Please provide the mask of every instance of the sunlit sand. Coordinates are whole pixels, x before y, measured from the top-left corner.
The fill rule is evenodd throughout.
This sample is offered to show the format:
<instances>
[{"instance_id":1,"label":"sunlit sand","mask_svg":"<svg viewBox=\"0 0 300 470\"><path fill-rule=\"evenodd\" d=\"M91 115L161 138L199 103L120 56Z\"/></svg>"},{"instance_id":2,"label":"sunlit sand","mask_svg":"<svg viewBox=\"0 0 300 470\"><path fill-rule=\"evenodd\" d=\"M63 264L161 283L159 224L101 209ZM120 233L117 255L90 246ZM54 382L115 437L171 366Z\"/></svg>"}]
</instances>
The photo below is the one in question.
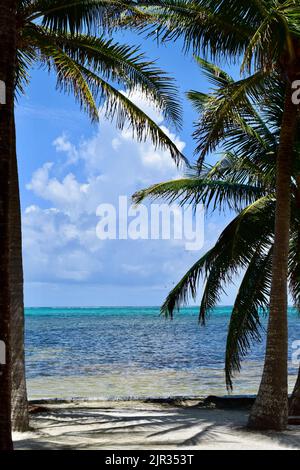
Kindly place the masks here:
<instances>
[{"instance_id":1,"label":"sunlit sand","mask_svg":"<svg viewBox=\"0 0 300 470\"><path fill-rule=\"evenodd\" d=\"M246 431L245 426L247 419L248 410L203 408L197 404L200 402L190 400L177 405L164 403L147 403L139 401L115 402L77 402L45 405L43 412L32 415L31 423L32 429L30 433L14 435L16 449L82 449L93 450L97 449L118 450L129 449L133 450L148 449L164 450L171 449L189 450L210 449L300 449L300 426L289 426L285 432L267 432L261 433Z\"/></svg>"}]
</instances>

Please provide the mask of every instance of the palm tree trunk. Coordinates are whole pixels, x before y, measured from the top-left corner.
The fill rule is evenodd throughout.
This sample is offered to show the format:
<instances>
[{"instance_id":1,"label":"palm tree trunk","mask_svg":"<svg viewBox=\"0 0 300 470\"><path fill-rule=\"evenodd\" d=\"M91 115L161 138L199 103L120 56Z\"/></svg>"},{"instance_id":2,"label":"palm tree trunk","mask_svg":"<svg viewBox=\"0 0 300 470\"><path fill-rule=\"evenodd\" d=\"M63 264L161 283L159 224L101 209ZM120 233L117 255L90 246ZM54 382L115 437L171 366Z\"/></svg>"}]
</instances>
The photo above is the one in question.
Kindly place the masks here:
<instances>
[{"instance_id":1,"label":"palm tree trunk","mask_svg":"<svg viewBox=\"0 0 300 470\"><path fill-rule=\"evenodd\" d=\"M275 230L270 307L265 361L263 374L258 394L250 415L248 423L249 427L255 429L271 429L280 430L286 428L288 416L288 409L287 358L288 354L287 313L288 299L287 288L291 201L291 172L293 157L293 150L297 116L297 108L292 102L292 93L290 84L287 84L285 103L281 128L280 142L277 155L276 202Z\"/></svg>"},{"instance_id":2,"label":"palm tree trunk","mask_svg":"<svg viewBox=\"0 0 300 470\"><path fill-rule=\"evenodd\" d=\"M25 369L24 334L24 311L23 288L22 238L21 231L21 217L19 187L18 177L17 156L15 151L11 160L10 211L9 215L10 233L10 276L11 304L10 302L12 324L11 335L12 359L12 425L14 431L24 432L29 429L29 421ZM15 126L13 122L13 131L15 139Z\"/></svg>"},{"instance_id":3,"label":"palm tree trunk","mask_svg":"<svg viewBox=\"0 0 300 470\"><path fill-rule=\"evenodd\" d=\"M300 368L299 368L297 380L292 394L290 403L289 414L291 416L300 416Z\"/></svg>"},{"instance_id":4,"label":"palm tree trunk","mask_svg":"<svg viewBox=\"0 0 300 470\"><path fill-rule=\"evenodd\" d=\"M13 448L11 432L11 335L9 262L9 205L11 158L13 154L14 137L12 131L13 127L16 49L16 0L0 0L0 80L6 85L6 103L0 105L0 277L1 281L0 298L0 340L4 343L6 352L4 364L0 364L0 450L9 450Z\"/></svg>"}]
</instances>

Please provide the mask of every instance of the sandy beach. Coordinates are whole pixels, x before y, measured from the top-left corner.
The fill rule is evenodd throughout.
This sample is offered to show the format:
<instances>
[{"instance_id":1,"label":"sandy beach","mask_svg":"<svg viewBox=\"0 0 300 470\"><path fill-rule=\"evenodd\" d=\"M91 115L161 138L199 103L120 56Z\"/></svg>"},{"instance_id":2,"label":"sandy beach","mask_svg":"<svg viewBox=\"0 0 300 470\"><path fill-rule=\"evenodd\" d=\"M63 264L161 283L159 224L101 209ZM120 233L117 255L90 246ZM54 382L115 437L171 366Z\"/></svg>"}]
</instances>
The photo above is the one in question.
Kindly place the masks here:
<instances>
[{"instance_id":1,"label":"sandy beach","mask_svg":"<svg viewBox=\"0 0 300 470\"><path fill-rule=\"evenodd\" d=\"M31 432L24 434L14 434L15 450L59 450L68 449L95 450L99 449L108 450L158 450L177 449L181 450L216 449L238 450L255 449L259 450L278 449L300 449L300 426L289 426L285 432L267 432L261 433L246 431L245 426L249 409L217 409L213 407L205 407L196 400L187 400L180 403L167 403L132 401L101 402L97 401L77 401L66 403L48 403L36 406L35 413L31 414Z\"/></svg>"}]
</instances>

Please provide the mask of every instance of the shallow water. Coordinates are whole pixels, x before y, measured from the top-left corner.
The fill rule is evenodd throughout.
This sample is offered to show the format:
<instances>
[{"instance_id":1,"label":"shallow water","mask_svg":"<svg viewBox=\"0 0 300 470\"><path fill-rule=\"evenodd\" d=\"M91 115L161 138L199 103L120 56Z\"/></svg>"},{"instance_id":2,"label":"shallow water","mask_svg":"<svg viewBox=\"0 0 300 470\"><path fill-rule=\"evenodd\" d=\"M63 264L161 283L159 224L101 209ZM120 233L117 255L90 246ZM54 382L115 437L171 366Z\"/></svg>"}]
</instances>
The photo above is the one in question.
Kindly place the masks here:
<instances>
[{"instance_id":1,"label":"shallow water","mask_svg":"<svg viewBox=\"0 0 300 470\"><path fill-rule=\"evenodd\" d=\"M44 398L68 398L75 397L108 399L113 398L136 397L199 396L227 393L224 381L224 357L226 334L231 309L227 307L219 307L211 315L205 328L197 325L197 309L184 309L171 321L159 317L159 308L110 308L26 309L26 357L29 394L31 399ZM234 386L234 394L256 393L260 378L264 351L264 342L255 345L243 364L242 372L235 377ZM300 319L295 311L291 309L289 315L290 386L293 386L298 369L291 363L292 341L300 339Z\"/></svg>"}]
</instances>

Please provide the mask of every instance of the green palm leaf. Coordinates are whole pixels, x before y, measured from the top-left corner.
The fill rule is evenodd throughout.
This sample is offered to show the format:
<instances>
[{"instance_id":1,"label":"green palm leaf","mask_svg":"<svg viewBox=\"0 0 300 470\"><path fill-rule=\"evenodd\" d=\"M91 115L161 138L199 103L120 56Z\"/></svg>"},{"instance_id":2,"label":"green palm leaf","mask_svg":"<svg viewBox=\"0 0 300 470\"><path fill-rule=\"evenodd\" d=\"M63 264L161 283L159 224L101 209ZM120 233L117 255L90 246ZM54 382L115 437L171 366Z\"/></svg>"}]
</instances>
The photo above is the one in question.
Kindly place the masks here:
<instances>
[{"instance_id":1,"label":"green palm leaf","mask_svg":"<svg viewBox=\"0 0 300 470\"><path fill-rule=\"evenodd\" d=\"M168 151L177 164L181 163L188 164L187 160L164 130L143 111L134 104L130 96L132 92L139 90L158 112L162 114L168 123L179 129L181 125L181 108L178 98L178 92L173 80L152 61L147 60L139 48L114 42L100 34L96 37L91 35L92 25L105 29L105 24L111 24L114 17L119 15L125 8L129 8L129 1L72 0L65 2L58 0L37 0L32 2L20 1L18 14L22 25L21 39L19 45L17 87L21 93L29 79L29 68L38 62L47 66L48 70L54 70L57 76L57 86L59 90L73 94L83 110L87 112L94 122L98 119L98 108L106 100L106 116L115 120L120 130L127 124L132 128L134 136L141 140L151 139L154 145ZM129 97L122 93L122 88L128 91Z\"/></svg>"},{"instance_id":2,"label":"green palm leaf","mask_svg":"<svg viewBox=\"0 0 300 470\"><path fill-rule=\"evenodd\" d=\"M261 17L256 7L251 11L253 23L253 28L248 27L250 23L242 12L238 16L229 8L218 8L215 1L187 0L159 0L157 1L137 2L137 8L121 19L121 24L141 31L145 31L148 36L152 36L163 42L170 41L183 40L184 48L187 52L191 48L196 55L200 52L211 55L215 58L223 58L225 51L238 57L243 52L253 34L255 25ZM234 16L235 22L231 21ZM244 4L244 13L246 8Z\"/></svg>"},{"instance_id":3,"label":"green palm leaf","mask_svg":"<svg viewBox=\"0 0 300 470\"><path fill-rule=\"evenodd\" d=\"M123 129L126 124L131 128L134 136L140 141L144 141L149 137L154 145L168 151L178 166L181 164L189 165L188 161L182 153L178 149L169 136L144 112L128 97L103 79L84 67L79 66L86 80L95 95L101 93L101 99L105 98L105 117L116 122L117 128Z\"/></svg>"},{"instance_id":4,"label":"green palm leaf","mask_svg":"<svg viewBox=\"0 0 300 470\"><path fill-rule=\"evenodd\" d=\"M29 21L33 22L40 21L44 27L54 32L65 33L69 32L73 34L81 33L85 31L90 34L110 26L113 19L119 17L124 10L129 12L131 2L124 0L34 0L30 2L22 2L22 13Z\"/></svg>"},{"instance_id":5,"label":"green palm leaf","mask_svg":"<svg viewBox=\"0 0 300 470\"><path fill-rule=\"evenodd\" d=\"M133 201L137 204L141 203L144 199L149 198L154 199L162 198L170 203L177 201L182 205L189 204L195 207L199 204L204 204L208 209L211 205L213 211L217 208L221 209L227 207L234 210L239 210L247 204L253 202L265 193L263 189L255 185L243 184L233 181L212 180L208 178L192 177L173 180L154 185L146 189L139 191L133 195Z\"/></svg>"},{"instance_id":6,"label":"green palm leaf","mask_svg":"<svg viewBox=\"0 0 300 470\"><path fill-rule=\"evenodd\" d=\"M260 341L262 328L260 321L260 315L262 311L267 311L269 299L271 282L271 269L272 247L269 252L263 251L259 248L251 260L244 276L237 295L231 316L229 325L226 345L225 368L226 382L228 389L232 389L232 376L235 371L240 371L241 365L241 361L247 354L253 342Z\"/></svg>"},{"instance_id":7,"label":"green palm leaf","mask_svg":"<svg viewBox=\"0 0 300 470\"><path fill-rule=\"evenodd\" d=\"M246 268L259 246L267 249L270 245L273 226L275 200L269 197L264 197L249 206L240 213L224 230L213 248L198 261L193 266L186 274L170 293L163 305L161 310L164 315L172 316L175 309L179 309L182 305L186 304L189 298L196 299L198 284L200 277L207 278L199 312L199 321L205 324L205 320L212 308L216 305L225 286L232 281L232 277L237 274L240 269Z\"/></svg>"}]
</instances>

